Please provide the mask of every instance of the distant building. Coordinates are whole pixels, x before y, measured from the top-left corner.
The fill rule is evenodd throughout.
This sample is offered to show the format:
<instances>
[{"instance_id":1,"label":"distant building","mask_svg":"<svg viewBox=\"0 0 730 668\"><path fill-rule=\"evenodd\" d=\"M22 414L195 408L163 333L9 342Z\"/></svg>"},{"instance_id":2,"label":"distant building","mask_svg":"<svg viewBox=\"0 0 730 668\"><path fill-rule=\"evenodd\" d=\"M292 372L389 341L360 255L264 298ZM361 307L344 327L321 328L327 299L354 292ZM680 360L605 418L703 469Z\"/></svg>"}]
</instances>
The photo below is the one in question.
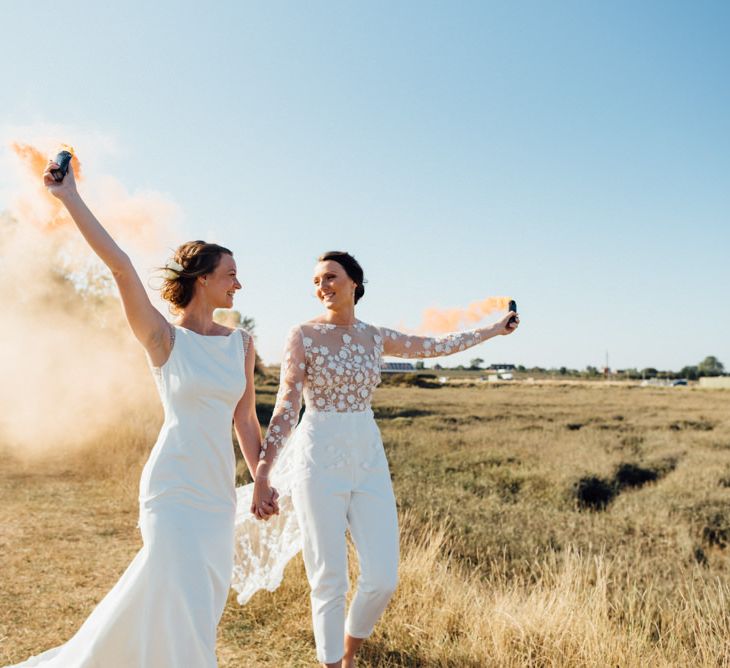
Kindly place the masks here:
<instances>
[{"instance_id":1,"label":"distant building","mask_svg":"<svg viewBox=\"0 0 730 668\"><path fill-rule=\"evenodd\" d=\"M413 364L409 362L384 362L381 366L381 373L407 373L415 371L415 368Z\"/></svg>"},{"instance_id":2,"label":"distant building","mask_svg":"<svg viewBox=\"0 0 730 668\"><path fill-rule=\"evenodd\" d=\"M489 374L487 377L487 382L512 381L514 378L512 373L508 372L503 372L499 373Z\"/></svg>"},{"instance_id":3,"label":"distant building","mask_svg":"<svg viewBox=\"0 0 730 668\"><path fill-rule=\"evenodd\" d=\"M508 364L496 363L491 365L485 370L490 371L503 372L514 371L517 367L513 364Z\"/></svg>"}]
</instances>

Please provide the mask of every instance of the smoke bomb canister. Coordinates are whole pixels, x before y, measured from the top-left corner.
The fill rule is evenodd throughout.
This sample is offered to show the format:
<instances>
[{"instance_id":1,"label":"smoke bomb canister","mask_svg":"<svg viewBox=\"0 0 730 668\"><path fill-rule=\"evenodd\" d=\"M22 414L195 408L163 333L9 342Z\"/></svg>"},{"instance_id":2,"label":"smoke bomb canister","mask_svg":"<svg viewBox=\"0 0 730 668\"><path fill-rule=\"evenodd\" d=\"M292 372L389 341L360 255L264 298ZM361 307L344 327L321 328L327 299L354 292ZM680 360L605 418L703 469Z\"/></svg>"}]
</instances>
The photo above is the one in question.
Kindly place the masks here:
<instances>
[{"instance_id":1,"label":"smoke bomb canister","mask_svg":"<svg viewBox=\"0 0 730 668\"><path fill-rule=\"evenodd\" d=\"M508 306L508 311L511 312L517 312L516 300L510 300ZM516 317L512 316L508 322L508 324L512 324L516 321Z\"/></svg>"},{"instance_id":2,"label":"smoke bomb canister","mask_svg":"<svg viewBox=\"0 0 730 668\"><path fill-rule=\"evenodd\" d=\"M67 174L70 163L73 156L73 149L65 145L58 153L54 160L58 164L58 168L51 170L51 174L56 182L62 182L66 174Z\"/></svg>"}]
</instances>

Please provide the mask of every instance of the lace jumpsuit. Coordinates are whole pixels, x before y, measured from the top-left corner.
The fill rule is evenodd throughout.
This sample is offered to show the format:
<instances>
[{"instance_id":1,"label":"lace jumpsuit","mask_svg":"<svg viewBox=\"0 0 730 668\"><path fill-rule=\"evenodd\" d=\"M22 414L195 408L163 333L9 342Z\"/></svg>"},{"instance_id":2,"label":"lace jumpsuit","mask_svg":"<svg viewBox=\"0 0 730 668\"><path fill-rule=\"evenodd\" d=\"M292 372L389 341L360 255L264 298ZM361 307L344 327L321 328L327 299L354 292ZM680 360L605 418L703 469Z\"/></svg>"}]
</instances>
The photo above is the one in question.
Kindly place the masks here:
<instances>
[{"instance_id":1,"label":"lace jumpsuit","mask_svg":"<svg viewBox=\"0 0 730 668\"><path fill-rule=\"evenodd\" d=\"M396 506L382 441L371 408L371 397L379 382L383 355L418 358L435 357L457 353L482 341L481 329L434 338L412 336L358 321L349 326L307 322L292 329L288 337L274 412L262 447L261 458L273 461L272 484L280 493L281 514L266 523L250 519L251 486L239 490L235 563L233 585L239 592L239 602L244 603L259 588L275 589L279 585L285 563L301 548L311 591L312 617L318 660L325 663L338 662L344 654L343 633L360 638L368 637L396 587L399 545ZM345 596L348 588L346 534L348 527L357 551L361 571L356 592L345 623ZM297 427L302 401L307 405L301 422Z\"/></svg>"}]
</instances>

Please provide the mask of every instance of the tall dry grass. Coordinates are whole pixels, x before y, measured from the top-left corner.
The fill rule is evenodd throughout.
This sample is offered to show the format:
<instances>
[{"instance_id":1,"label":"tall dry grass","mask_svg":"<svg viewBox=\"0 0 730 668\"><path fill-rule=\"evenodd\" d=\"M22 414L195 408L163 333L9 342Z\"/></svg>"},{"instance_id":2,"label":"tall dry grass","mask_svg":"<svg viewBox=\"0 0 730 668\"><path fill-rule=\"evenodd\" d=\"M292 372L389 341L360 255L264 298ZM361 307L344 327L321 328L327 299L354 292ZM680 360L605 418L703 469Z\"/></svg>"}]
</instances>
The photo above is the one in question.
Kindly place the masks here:
<instances>
[{"instance_id":1,"label":"tall dry grass","mask_svg":"<svg viewBox=\"0 0 730 668\"><path fill-rule=\"evenodd\" d=\"M427 390L384 387L376 396L376 410L391 464L402 526L402 558L399 589L371 639L363 646L362 666L730 666L729 638L730 438L727 404L730 393L630 388L510 386ZM120 574L140 543L135 529L137 477L160 423L157 408L128 417L100 441L58 459L32 463L7 460L0 478L0 573L0 663L17 660L68 638ZM222 666L313 666L308 590L301 560L296 558L277 593L260 593L242 609L231 596L220 627L219 658ZM615 485L616 494L602 511L581 507L576 496L578 480L593 476ZM615 483L622 465L658 471L656 480L632 487ZM270 410L274 388L261 388L261 418Z\"/></svg>"},{"instance_id":2,"label":"tall dry grass","mask_svg":"<svg viewBox=\"0 0 730 668\"><path fill-rule=\"evenodd\" d=\"M370 666L441 666L445 667L520 666L728 666L728 583L719 580L709 585L697 586L696 567L688 567L676 585L679 594L673 603L666 601L652 581L620 583L625 565L603 555L586 555L572 549L558 559L553 556L534 563L531 577L512 577L503 564L494 564L494 572L503 571L503 576L488 582L459 563L448 551L448 532L443 528L423 527L406 514L403 523L399 589L371 639L364 645L360 664ZM310 635L303 567L298 559L278 593L259 595L243 613L229 607L221 629L222 639L247 647L247 665L312 665ZM233 652L222 653L230 659L221 665L240 666L241 657ZM351 548L351 564L356 558Z\"/></svg>"}]
</instances>

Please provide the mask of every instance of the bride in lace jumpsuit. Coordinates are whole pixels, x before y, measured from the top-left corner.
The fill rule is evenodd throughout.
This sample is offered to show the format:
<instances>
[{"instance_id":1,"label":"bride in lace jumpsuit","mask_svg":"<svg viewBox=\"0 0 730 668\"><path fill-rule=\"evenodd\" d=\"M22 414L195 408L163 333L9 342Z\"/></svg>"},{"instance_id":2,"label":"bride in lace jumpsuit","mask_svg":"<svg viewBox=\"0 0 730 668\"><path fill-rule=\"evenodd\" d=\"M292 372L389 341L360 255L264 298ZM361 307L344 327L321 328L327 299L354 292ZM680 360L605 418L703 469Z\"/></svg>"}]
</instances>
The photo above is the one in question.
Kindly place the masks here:
<instances>
[{"instance_id":1,"label":"bride in lace jumpsuit","mask_svg":"<svg viewBox=\"0 0 730 668\"><path fill-rule=\"evenodd\" d=\"M241 489L237 525L237 562L233 585L240 593L239 602L245 602L257 587L272 589L279 584L285 563L301 545L311 592L312 617L318 660L327 666L354 666L354 655L362 641L370 635L396 587L399 545L396 506L382 441L371 408L372 394L379 382L383 355L410 358L438 357L459 352L495 336L509 334L517 327L518 318L510 324L511 313L492 326L436 338L411 336L356 320L353 307L364 292L362 269L350 254L334 252L322 255L313 275L316 293L328 312L321 319L293 327L287 341L275 409L262 447L252 498ZM258 533L250 520L243 516L242 505L250 500L252 511L272 494L270 482L280 491L281 513ZM345 531L349 528L358 555L360 570L357 590L345 620L345 597L348 587ZM307 405L301 423L297 426L302 400ZM296 527L291 520L292 510L296 517Z\"/></svg>"},{"instance_id":2,"label":"bride in lace jumpsuit","mask_svg":"<svg viewBox=\"0 0 730 668\"><path fill-rule=\"evenodd\" d=\"M236 507L235 460L231 439L232 419L250 468L254 470L260 447L260 427L256 417L253 381L254 356L252 339L242 330L230 330L212 321L213 308L231 308L235 291L240 289L233 257L227 249L200 241L182 244L169 267L162 293L181 313L178 326L173 326L153 307L128 257L116 244L78 196L72 169L59 184L49 172L56 164L50 163L43 178L50 191L64 203L87 242L114 274L131 329L148 354L165 412L165 421L141 476L139 524L144 544L123 575L68 642L18 665L56 668L215 668L216 629L228 597L233 563L234 520ZM264 500L259 511L263 518L274 510Z\"/></svg>"}]
</instances>

